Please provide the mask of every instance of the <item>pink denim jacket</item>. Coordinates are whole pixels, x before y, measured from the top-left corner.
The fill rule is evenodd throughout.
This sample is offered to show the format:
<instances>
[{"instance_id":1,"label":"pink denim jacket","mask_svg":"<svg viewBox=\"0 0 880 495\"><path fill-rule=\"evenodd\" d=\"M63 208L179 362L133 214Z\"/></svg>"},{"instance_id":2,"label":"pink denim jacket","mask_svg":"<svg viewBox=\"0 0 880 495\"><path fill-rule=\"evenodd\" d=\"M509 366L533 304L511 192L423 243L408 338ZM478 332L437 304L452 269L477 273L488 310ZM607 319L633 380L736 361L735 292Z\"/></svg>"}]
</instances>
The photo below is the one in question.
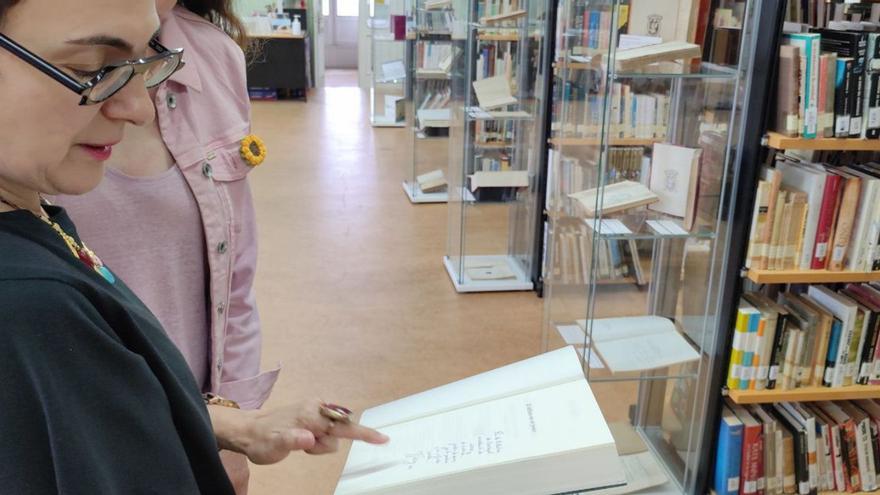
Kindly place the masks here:
<instances>
[{"instance_id":1,"label":"pink denim jacket","mask_svg":"<svg viewBox=\"0 0 880 495\"><path fill-rule=\"evenodd\" d=\"M166 47L185 47L184 59L187 65L158 89L155 100L158 121L165 143L183 174L199 206L206 239L210 298L210 391L238 402L245 409L259 408L268 397L277 378L279 369L260 374L260 325L253 289L257 253L255 215L247 175L252 168L240 156L241 140L250 132L250 106L246 84L246 67L243 53L228 36L208 21L181 7L175 7L163 22L160 42Z\"/></svg>"}]
</instances>

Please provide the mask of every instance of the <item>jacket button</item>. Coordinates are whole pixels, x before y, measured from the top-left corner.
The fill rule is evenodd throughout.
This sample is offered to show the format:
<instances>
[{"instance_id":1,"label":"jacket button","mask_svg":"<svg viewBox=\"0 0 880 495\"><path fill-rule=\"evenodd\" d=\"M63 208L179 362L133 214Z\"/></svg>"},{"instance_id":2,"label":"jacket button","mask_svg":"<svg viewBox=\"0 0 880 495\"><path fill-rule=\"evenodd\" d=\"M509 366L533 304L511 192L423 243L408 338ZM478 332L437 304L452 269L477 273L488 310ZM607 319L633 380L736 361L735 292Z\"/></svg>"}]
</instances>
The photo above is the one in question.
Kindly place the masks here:
<instances>
[{"instance_id":1,"label":"jacket button","mask_svg":"<svg viewBox=\"0 0 880 495\"><path fill-rule=\"evenodd\" d=\"M177 99L176 94L172 93L168 93L166 101L167 101L167 106L172 110L176 108L177 106Z\"/></svg>"},{"instance_id":2,"label":"jacket button","mask_svg":"<svg viewBox=\"0 0 880 495\"><path fill-rule=\"evenodd\" d=\"M224 313L225 309L225 304L221 302L217 307L217 310L218 314L222 315Z\"/></svg>"},{"instance_id":3,"label":"jacket button","mask_svg":"<svg viewBox=\"0 0 880 495\"><path fill-rule=\"evenodd\" d=\"M220 360L218 360L216 367L218 371L222 370L223 362L222 364L222 359Z\"/></svg>"},{"instance_id":4,"label":"jacket button","mask_svg":"<svg viewBox=\"0 0 880 495\"><path fill-rule=\"evenodd\" d=\"M207 162L206 161L203 165L202 170L203 175L208 178L211 178L213 174L213 170L211 164Z\"/></svg>"},{"instance_id":5,"label":"jacket button","mask_svg":"<svg viewBox=\"0 0 880 495\"><path fill-rule=\"evenodd\" d=\"M225 254L227 250L227 245L226 241L222 241L218 244L217 249L217 251L221 254Z\"/></svg>"}]
</instances>

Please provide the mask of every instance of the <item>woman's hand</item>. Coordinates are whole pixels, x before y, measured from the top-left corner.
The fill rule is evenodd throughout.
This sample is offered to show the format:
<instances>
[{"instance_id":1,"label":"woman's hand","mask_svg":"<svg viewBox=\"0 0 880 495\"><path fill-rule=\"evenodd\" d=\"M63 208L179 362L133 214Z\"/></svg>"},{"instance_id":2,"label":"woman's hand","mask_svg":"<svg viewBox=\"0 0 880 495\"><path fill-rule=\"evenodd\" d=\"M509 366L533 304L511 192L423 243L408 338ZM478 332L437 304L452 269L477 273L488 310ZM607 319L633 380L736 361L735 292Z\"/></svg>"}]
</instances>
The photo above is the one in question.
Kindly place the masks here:
<instances>
[{"instance_id":1,"label":"woman's hand","mask_svg":"<svg viewBox=\"0 0 880 495\"><path fill-rule=\"evenodd\" d=\"M374 430L352 423L335 422L321 415L320 410L322 402L318 400L309 400L296 404L267 410L243 411L215 406L209 407L220 447L245 454L254 464L272 464L283 460L291 451L302 450L310 454L323 454L336 452L339 438L363 441L374 444L382 444L388 442L388 437Z\"/></svg>"}]
</instances>

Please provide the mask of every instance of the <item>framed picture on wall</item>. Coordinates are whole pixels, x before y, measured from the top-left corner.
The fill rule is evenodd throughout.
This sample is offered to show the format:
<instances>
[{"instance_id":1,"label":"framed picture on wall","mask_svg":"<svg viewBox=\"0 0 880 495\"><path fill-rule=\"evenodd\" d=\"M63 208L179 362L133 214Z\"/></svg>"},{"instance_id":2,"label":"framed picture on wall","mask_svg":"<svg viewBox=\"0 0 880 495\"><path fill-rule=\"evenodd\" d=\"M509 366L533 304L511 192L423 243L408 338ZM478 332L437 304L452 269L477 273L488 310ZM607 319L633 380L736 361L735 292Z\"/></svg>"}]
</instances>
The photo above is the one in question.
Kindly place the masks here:
<instances>
[{"instance_id":1,"label":"framed picture on wall","mask_svg":"<svg viewBox=\"0 0 880 495\"><path fill-rule=\"evenodd\" d=\"M628 34L657 37L662 38L663 42L676 41L694 42L696 32L698 0L630 0L628 30Z\"/></svg>"}]
</instances>

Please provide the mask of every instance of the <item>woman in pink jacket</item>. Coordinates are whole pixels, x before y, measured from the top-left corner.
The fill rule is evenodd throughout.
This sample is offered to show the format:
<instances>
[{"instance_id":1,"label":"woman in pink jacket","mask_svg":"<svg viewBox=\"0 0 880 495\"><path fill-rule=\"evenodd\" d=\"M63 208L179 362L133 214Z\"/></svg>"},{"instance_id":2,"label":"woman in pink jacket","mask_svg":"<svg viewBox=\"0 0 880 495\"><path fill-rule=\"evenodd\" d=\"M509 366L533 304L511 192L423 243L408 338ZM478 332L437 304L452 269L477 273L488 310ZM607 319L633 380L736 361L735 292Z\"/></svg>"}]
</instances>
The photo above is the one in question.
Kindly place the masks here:
<instances>
[{"instance_id":1,"label":"woman in pink jacket","mask_svg":"<svg viewBox=\"0 0 880 495\"><path fill-rule=\"evenodd\" d=\"M235 401L244 409L258 409L269 395L279 370L260 373L260 327L253 288L257 252L255 217L247 176L263 151L255 142L248 147L250 154L241 149L250 133L250 108L246 86L245 57L233 38L243 38L241 25L231 12L232 0L157 0L162 26L159 41L166 46L185 48L184 67L152 93L157 119L145 127L128 126L124 141L116 146L101 186L85 196L53 198L68 210L84 240L118 273L155 314L182 353L203 390ZM245 456L224 452L224 464L239 494L246 494L249 472Z\"/></svg>"}]
</instances>

